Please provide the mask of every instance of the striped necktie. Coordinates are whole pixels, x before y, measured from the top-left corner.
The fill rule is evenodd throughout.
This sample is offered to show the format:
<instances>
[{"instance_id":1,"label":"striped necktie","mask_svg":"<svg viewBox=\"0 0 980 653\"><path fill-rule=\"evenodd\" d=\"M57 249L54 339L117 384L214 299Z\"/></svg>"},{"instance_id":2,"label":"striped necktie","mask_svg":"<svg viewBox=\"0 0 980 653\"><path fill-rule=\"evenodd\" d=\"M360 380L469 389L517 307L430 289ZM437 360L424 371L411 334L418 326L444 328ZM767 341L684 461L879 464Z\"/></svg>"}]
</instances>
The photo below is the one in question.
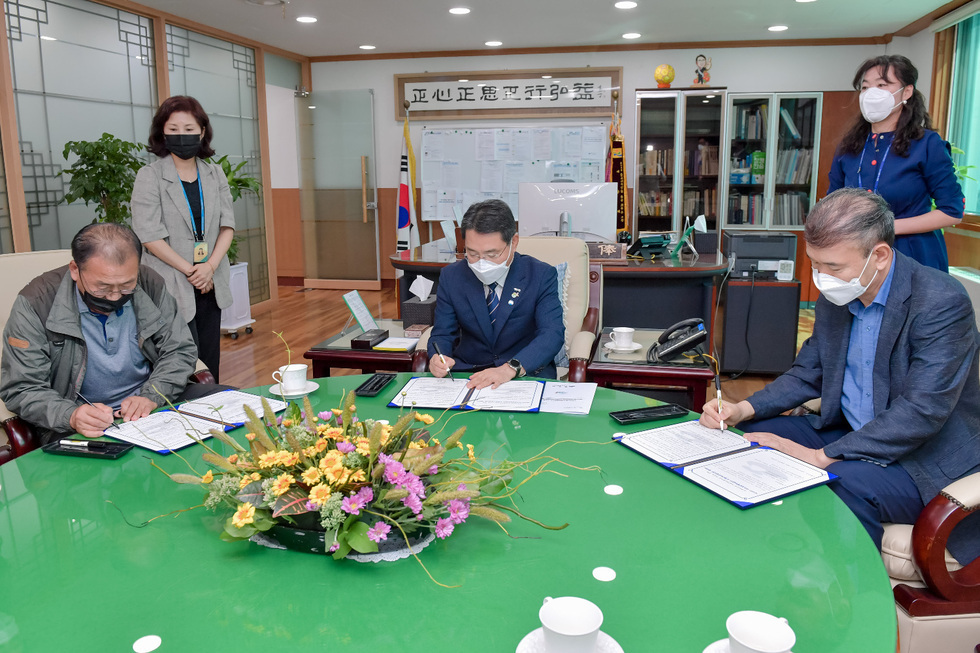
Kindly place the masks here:
<instances>
[{"instance_id":1,"label":"striped necktie","mask_svg":"<svg viewBox=\"0 0 980 653\"><path fill-rule=\"evenodd\" d=\"M488 285L487 305L489 314L491 319L491 324L495 323L495 317L494 313L499 305L499 300L496 291L498 284L494 282Z\"/></svg>"}]
</instances>

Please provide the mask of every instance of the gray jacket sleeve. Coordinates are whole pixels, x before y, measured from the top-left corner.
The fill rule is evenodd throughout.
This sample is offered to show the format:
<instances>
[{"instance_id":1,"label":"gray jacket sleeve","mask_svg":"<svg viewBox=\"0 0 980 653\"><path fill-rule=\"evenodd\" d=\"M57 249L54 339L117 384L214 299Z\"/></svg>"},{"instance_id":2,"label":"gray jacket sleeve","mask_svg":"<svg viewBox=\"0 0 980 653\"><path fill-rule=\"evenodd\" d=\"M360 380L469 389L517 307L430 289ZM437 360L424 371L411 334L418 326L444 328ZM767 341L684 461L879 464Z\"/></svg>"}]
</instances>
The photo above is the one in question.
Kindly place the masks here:
<instances>
[{"instance_id":1,"label":"gray jacket sleeve","mask_svg":"<svg viewBox=\"0 0 980 653\"><path fill-rule=\"evenodd\" d=\"M51 386L52 345L47 338L46 331L38 315L23 296L18 295L14 302L9 319L4 330L2 366L0 373L0 396L10 411L17 414L28 422L53 431L67 433L74 431L70 424L70 418L78 404L74 399L64 397ZM62 348L79 346L67 338L61 344ZM72 356L64 356L65 361Z\"/></svg>"}]
</instances>

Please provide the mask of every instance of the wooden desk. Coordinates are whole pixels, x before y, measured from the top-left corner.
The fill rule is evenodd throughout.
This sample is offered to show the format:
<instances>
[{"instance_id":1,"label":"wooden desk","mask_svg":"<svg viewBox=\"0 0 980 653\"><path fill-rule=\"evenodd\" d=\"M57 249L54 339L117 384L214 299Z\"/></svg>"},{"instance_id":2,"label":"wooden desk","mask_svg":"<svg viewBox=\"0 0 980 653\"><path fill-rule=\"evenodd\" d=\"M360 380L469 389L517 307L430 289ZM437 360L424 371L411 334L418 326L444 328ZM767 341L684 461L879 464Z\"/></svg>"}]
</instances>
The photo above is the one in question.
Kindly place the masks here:
<instances>
[{"instance_id":1,"label":"wooden desk","mask_svg":"<svg viewBox=\"0 0 980 653\"><path fill-rule=\"evenodd\" d=\"M737 610L760 610L786 618L798 634L794 653L895 653L896 607L880 555L855 517L829 488L821 487L743 511L609 439L620 427L607 412L643 406L642 398L599 387L589 416L536 413L453 412L449 428L468 426L464 441L473 444L478 455L526 459L544 449L572 466L534 478L520 489L521 511L547 524L570 524L564 531L545 530L518 519L506 525L512 538L493 524L474 518L418 554L434 577L455 589L436 586L414 560L366 564L218 540L224 519L202 508L137 526L156 516L201 504L203 493L199 486L178 485L150 465L151 461L171 472L189 472L181 458L134 450L116 461L56 456L36 450L0 467L0 639L12 653L131 651L136 639L152 634L163 638L159 651L374 651L499 653L514 651L522 636L539 626L537 613L545 596L580 596L595 602L605 613L602 628L629 652L680 651L696 653L725 636L725 618ZM366 376L324 378L310 398L314 412L335 407L344 389L357 387ZM411 375L404 374L376 398L358 398L358 416L396 420L400 410L385 406ZM179 452L199 472L205 471L200 444ZM616 579L605 583L592 576L598 566L615 570ZM225 456L230 448L212 439L207 444ZM622 494L606 494L606 485L619 485ZM243 428L231 434L245 444ZM602 473L580 469L600 465Z\"/></svg>"},{"instance_id":2,"label":"wooden desk","mask_svg":"<svg viewBox=\"0 0 980 653\"><path fill-rule=\"evenodd\" d=\"M372 373L380 371L408 372L412 370L412 360L413 352L380 351L371 349L353 349L350 345L351 339L364 332L356 327L349 331L333 336L315 345L303 354L304 358L312 361L312 374L314 378L329 377L331 368L340 368L353 369ZM403 337L404 331L400 320L376 320L379 328L388 329L390 337Z\"/></svg>"},{"instance_id":3,"label":"wooden desk","mask_svg":"<svg viewBox=\"0 0 980 653\"><path fill-rule=\"evenodd\" d=\"M634 353L613 353L603 348L611 339L611 327L606 327L600 336L595 351L586 368L587 380L595 382L604 388L622 384L633 384L659 387L674 386L686 388L688 408L699 412L705 400L708 386L714 378L714 371L702 362L683 359L675 364L651 364L646 361L646 352L663 331L650 329L638 329L634 334L634 341L643 346Z\"/></svg>"},{"instance_id":4,"label":"wooden desk","mask_svg":"<svg viewBox=\"0 0 980 653\"><path fill-rule=\"evenodd\" d=\"M719 252L701 256L697 261L656 257L655 261L633 261L626 265L603 265L603 309L600 323L604 326L626 326L664 329L682 320L697 317L703 320L711 338L712 312L715 282L727 269L727 262ZM390 260L393 267L405 273L399 281L399 302L409 297L408 287L417 276L424 275L436 284L442 268L458 259L456 253L441 252L437 245L427 244L413 250L391 255Z\"/></svg>"}]
</instances>

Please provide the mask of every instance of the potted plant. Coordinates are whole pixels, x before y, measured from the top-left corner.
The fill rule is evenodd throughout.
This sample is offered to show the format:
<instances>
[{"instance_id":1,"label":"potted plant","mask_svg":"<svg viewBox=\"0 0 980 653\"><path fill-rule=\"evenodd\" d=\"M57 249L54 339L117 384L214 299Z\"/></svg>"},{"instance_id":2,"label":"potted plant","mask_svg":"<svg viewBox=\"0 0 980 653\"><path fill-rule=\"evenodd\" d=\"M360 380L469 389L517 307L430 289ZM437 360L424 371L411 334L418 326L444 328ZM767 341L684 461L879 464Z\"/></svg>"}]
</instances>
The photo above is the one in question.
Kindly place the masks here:
<instances>
[{"instance_id":1,"label":"potted plant","mask_svg":"<svg viewBox=\"0 0 980 653\"><path fill-rule=\"evenodd\" d=\"M109 222L127 224L131 222L130 201L137 171L146 163L137 155L145 149L143 145L122 140L104 132L98 141L70 141L64 145L63 155L66 161L71 153L78 157L74 164L58 173L70 175L68 190L63 199L66 204L78 200L95 204L96 217L92 222Z\"/></svg>"}]
</instances>

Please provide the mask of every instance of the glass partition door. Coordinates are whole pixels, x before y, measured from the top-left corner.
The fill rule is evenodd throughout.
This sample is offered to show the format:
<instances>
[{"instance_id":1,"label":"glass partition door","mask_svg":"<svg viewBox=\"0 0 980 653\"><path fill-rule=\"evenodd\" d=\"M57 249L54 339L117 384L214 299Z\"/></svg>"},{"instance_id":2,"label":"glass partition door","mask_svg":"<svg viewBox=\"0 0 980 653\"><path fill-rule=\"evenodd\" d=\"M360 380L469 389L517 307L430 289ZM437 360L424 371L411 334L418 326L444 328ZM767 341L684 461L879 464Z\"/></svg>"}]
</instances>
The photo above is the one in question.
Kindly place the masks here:
<instances>
[{"instance_id":1,"label":"glass partition door","mask_svg":"<svg viewBox=\"0 0 980 653\"><path fill-rule=\"evenodd\" d=\"M312 153L302 153L302 223L307 285L317 287L364 289L380 289L380 267L378 253L378 233L375 161L373 90L351 90L316 92L301 101L300 109L310 113L309 133L300 142L312 142Z\"/></svg>"}]
</instances>

